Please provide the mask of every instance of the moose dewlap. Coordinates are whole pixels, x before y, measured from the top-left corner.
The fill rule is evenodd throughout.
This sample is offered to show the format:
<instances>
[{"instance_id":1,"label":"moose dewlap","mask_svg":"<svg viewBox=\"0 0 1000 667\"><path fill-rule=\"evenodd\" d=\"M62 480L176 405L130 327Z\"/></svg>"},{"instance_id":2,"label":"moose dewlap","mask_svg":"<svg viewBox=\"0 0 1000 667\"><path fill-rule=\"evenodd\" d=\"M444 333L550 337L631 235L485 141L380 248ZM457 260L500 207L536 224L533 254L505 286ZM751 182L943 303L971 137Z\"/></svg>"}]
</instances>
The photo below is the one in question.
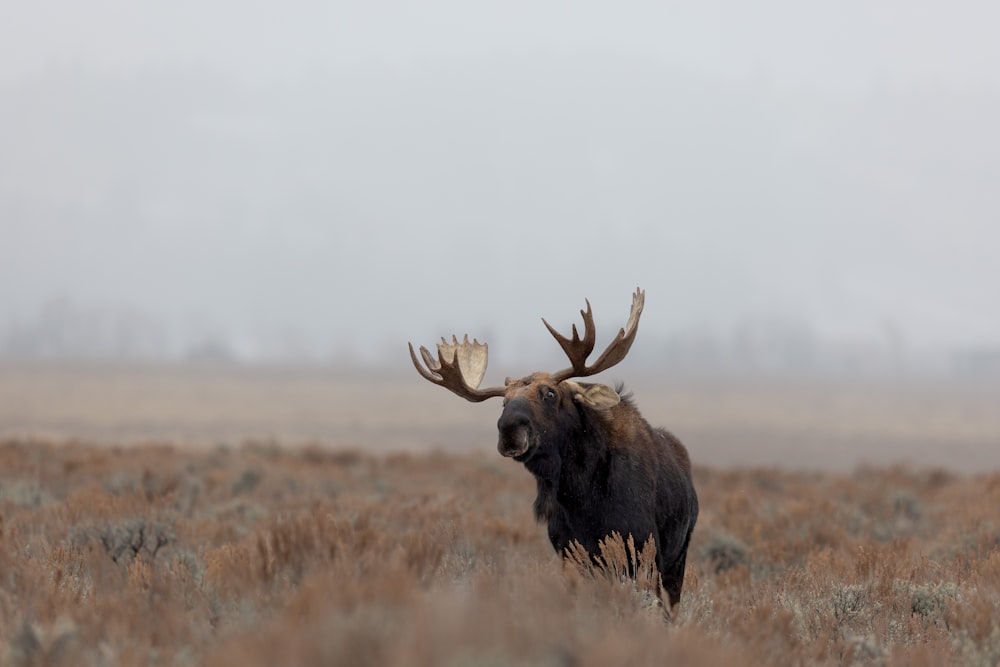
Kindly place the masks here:
<instances>
[{"instance_id":1,"label":"moose dewlap","mask_svg":"<svg viewBox=\"0 0 1000 667\"><path fill-rule=\"evenodd\" d=\"M522 463L537 479L537 495L534 505L535 518L547 523L549 537L557 553L564 554L572 541L578 541L589 554L597 554L599 542L614 532L643 543L651 536L655 542L657 567L672 608L679 602L690 538L698 515L698 503L691 476L690 461L685 447L668 431L651 427L621 388L571 380L601 373L624 359L634 341L645 298L644 291L636 289L626 325L592 365L586 363L595 346L596 332L590 303L582 314L585 327L582 340L574 324L571 338L564 337L542 320L569 359L570 367L554 373L536 372L518 379L507 378L505 386L479 389L487 364L487 344L454 338L450 344L442 337L436 360L425 347L421 347L422 365L410 343L410 354L415 368L426 379L472 402L502 396L504 407L498 422L500 454Z\"/></svg>"}]
</instances>

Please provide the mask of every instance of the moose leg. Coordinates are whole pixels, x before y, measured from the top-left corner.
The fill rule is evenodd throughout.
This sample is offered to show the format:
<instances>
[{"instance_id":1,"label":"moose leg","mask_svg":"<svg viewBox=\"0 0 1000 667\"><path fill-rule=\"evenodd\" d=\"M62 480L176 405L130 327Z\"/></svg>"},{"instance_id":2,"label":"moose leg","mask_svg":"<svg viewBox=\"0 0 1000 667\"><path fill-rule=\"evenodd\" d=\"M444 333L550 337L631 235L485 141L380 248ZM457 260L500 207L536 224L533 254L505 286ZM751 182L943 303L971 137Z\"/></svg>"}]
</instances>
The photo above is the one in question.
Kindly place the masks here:
<instances>
[{"instance_id":1,"label":"moose leg","mask_svg":"<svg viewBox=\"0 0 1000 667\"><path fill-rule=\"evenodd\" d=\"M664 588L667 593L671 609L675 608L679 602L682 588L685 569L686 555L686 550L671 564L667 567L661 573Z\"/></svg>"},{"instance_id":2,"label":"moose leg","mask_svg":"<svg viewBox=\"0 0 1000 667\"><path fill-rule=\"evenodd\" d=\"M670 605L672 610L679 603L685 571L687 553L693 528L687 532L687 535L677 557L672 563L665 564L660 568L663 586L668 595Z\"/></svg>"}]
</instances>

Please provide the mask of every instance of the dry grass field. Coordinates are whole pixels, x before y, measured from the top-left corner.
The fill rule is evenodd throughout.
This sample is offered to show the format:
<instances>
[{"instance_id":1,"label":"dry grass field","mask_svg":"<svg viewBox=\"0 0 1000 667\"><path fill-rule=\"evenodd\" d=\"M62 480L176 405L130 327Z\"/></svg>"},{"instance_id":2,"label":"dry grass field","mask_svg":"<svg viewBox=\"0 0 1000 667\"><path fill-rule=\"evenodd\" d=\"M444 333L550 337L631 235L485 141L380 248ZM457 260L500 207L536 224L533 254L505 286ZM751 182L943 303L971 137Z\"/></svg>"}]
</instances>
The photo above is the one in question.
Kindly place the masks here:
<instances>
[{"instance_id":1,"label":"dry grass field","mask_svg":"<svg viewBox=\"0 0 1000 667\"><path fill-rule=\"evenodd\" d=\"M496 454L493 425L499 411L466 404L418 380L338 378L278 372L0 368L0 665L647 665L678 664L885 665L1000 665L1000 433L990 385L803 383L742 381L636 385L637 402L651 420L675 430L690 447L702 509L691 549L684 593L676 616L669 621L644 582L623 581L617 574L626 559L644 560L610 539L604 556L609 568L594 573L557 557L530 513L535 484L523 467Z\"/></svg>"}]
</instances>

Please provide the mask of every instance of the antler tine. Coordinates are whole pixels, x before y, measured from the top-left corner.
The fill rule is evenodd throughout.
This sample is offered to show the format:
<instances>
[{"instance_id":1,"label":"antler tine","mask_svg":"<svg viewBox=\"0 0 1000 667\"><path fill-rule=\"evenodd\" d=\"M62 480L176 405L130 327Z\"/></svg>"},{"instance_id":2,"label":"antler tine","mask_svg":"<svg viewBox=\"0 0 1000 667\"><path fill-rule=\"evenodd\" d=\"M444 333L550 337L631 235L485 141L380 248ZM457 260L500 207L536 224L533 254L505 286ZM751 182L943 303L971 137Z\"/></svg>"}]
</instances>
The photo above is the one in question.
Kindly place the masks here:
<instances>
[{"instance_id":1,"label":"antler tine","mask_svg":"<svg viewBox=\"0 0 1000 667\"><path fill-rule=\"evenodd\" d=\"M576 325L572 324L572 339L567 338L558 333L543 317L542 320L547 329L559 344L569 359L574 370L583 370L587 358L593 350L596 342L596 333L591 306L588 299L586 301L587 309L579 311L583 318L585 330L583 340L580 339Z\"/></svg>"},{"instance_id":2,"label":"antler tine","mask_svg":"<svg viewBox=\"0 0 1000 667\"><path fill-rule=\"evenodd\" d=\"M415 368L422 377L435 384L443 387L472 402L478 402L504 394L504 388L496 387L480 390L478 387L485 373L488 356L488 345L479 343L475 338L470 344L467 334L461 344L454 335L453 342L449 344L444 337L438 345L438 356L435 360L426 347L420 346L420 353L423 359L423 365L419 362L411 342L409 344L410 356Z\"/></svg>"},{"instance_id":3,"label":"antler tine","mask_svg":"<svg viewBox=\"0 0 1000 667\"><path fill-rule=\"evenodd\" d=\"M631 309L625 327L620 329L616 337L600 356L595 363L589 366L585 365L586 358L593 349L594 343L592 339L586 354L580 359L573 356L567 349L567 345L562 342L567 339L558 336L549 326L549 329L557 339L570 358L573 367L553 374L552 378L558 382L573 377L584 377L597 374L617 364L625 358L636 336L639 321L644 304L645 292L638 288L633 295ZM589 335L593 339L593 320L588 300L588 312L585 318ZM578 341L574 326L574 342Z\"/></svg>"}]
</instances>

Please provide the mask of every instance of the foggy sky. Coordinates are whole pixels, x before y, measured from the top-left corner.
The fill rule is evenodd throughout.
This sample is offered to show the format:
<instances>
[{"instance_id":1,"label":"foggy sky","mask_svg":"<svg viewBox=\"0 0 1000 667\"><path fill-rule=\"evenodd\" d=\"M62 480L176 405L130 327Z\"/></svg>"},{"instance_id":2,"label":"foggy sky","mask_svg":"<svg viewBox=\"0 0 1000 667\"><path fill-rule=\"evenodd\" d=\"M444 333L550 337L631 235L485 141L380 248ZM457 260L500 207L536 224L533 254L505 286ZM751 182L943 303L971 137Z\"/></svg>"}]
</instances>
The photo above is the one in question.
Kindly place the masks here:
<instances>
[{"instance_id":1,"label":"foggy sky","mask_svg":"<svg viewBox=\"0 0 1000 667\"><path fill-rule=\"evenodd\" d=\"M490 340L493 355L553 345L538 317L567 330L589 296L603 336L623 325L632 289L648 290L641 337L683 332L725 332L755 321L773 322L835 341L902 339L908 347L1000 345L1000 215L1000 46L993 34L1000 12L992 3L746 2L715 3L561 3L91 2L9 3L0 12L0 337L38 320L53 303L93 310L135 313L165 353L216 336L252 359L297 352L319 358L405 359L405 340L428 345L441 335L466 332Z\"/></svg>"}]
</instances>

